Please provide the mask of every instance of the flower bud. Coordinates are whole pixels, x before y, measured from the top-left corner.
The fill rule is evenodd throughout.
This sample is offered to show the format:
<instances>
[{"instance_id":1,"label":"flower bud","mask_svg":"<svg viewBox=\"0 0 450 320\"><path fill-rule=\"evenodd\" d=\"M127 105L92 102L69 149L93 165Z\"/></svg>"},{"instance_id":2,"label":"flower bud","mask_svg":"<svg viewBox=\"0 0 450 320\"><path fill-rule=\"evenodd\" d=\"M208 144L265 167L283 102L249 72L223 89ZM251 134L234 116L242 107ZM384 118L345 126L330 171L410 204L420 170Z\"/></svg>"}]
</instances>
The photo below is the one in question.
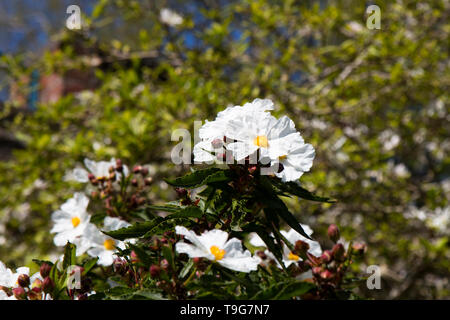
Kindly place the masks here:
<instances>
[{"instance_id":1,"label":"flower bud","mask_svg":"<svg viewBox=\"0 0 450 320\"><path fill-rule=\"evenodd\" d=\"M19 285L19 286L24 287L24 288L29 286L30 284L30 279L28 275L24 274L20 274L18 277L17 281Z\"/></svg>"},{"instance_id":2,"label":"flower bud","mask_svg":"<svg viewBox=\"0 0 450 320\"><path fill-rule=\"evenodd\" d=\"M201 263L202 262L202 258L200 257L195 257L192 259L194 264L197 265Z\"/></svg>"},{"instance_id":3,"label":"flower bud","mask_svg":"<svg viewBox=\"0 0 450 320\"><path fill-rule=\"evenodd\" d=\"M148 177L144 179L144 184L147 186L151 185L153 181L154 180L150 177Z\"/></svg>"},{"instance_id":4,"label":"flower bud","mask_svg":"<svg viewBox=\"0 0 450 320\"><path fill-rule=\"evenodd\" d=\"M356 243L354 244L353 244L352 248L355 253L355 254L360 255L362 255L364 252L366 248L366 245L363 243Z\"/></svg>"},{"instance_id":5,"label":"flower bud","mask_svg":"<svg viewBox=\"0 0 450 320\"><path fill-rule=\"evenodd\" d=\"M323 270L323 268L321 267L313 267L312 269L312 273L315 275L320 275Z\"/></svg>"},{"instance_id":6,"label":"flower bud","mask_svg":"<svg viewBox=\"0 0 450 320\"><path fill-rule=\"evenodd\" d=\"M132 263L136 263L139 262L139 259L137 255L134 250L130 252L131 261Z\"/></svg>"},{"instance_id":7,"label":"flower bud","mask_svg":"<svg viewBox=\"0 0 450 320\"><path fill-rule=\"evenodd\" d=\"M164 271L168 271L169 267L169 262L165 259L164 258L161 262L161 267Z\"/></svg>"},{"instance_id":8,"label":"flower bud","mask_svg":"<svg viewBox=\"0 0 450 320\"><path fill-rule=\"evenodd\" d=\"M256 172L257 168L257 166L255 165L251 165L253 166L249 166L248 171L251 175L252 174Z\"/></svg>"},{"instance_id":9,"label":"flower bud","mask_svg":"<svg viewBox=\"0 0 450 320\"><path fill-rule=\"evenodd\" d=\"M334 276L329 270L325 270L320 273L320 278L324 279L325 280L329 280L333 278Z\"/></svg>"},{"instance_id":10,"label":"flower bud","mask_svg":"<svg viewBox=\"0 0 450 320\"><path fill-rule=\"evenodd\" d=\"M49 293L54 289L55 285L53 281L50 277L46 277L43 282L43 287L42 285L43 290L45 293Z\"/></svg>"},{"instance_id":11,"label":"flower bud","mask_svg":"<svg viewBox=\"0 0 450 320\"><path fill-rule=\"evenodd\" d=\"M340 233L338 228L335 224L331 224L328 229L328 236L332 241L336 243L339 239L340 237Z\"/></svg>"},{"instance_id":12,"label":"flower bud","mask_svg":"<svg viewBox=\"0 0 450 320\"><path fill-rule=\"evenodd\" d=\"M178 197L183 198L187 196L187 190L183 188L177 188L179 187L175 188L175 192L177 193Z\"/></svg>"},{"instance_id":13,"label":"flower bud","mask_svg":"<svg viewBox=\"0 0 450 320\"><path fill-rule=\"evenodd\" d=\"M139 165L135 165L137 166L134 166L133 171L133 173L137 174L141 172L142 168L143 167Z\"/></svg>"},{"instance_id":14,"label":"flower bud","mask_svg":"<svg viewBox=\"0 0 450 320\"><path fill-rule=\"evenodd\" d=\"M263 260L267 259L267 256L264 251L259 250L259 251L256 252L257 256L261 258Z\"/></svg>"},{"instance_id":15,"label":"flower bud","mask_svg":"<svg viewBox=\"0 0 450 320\"><path fill-rule=\"evenodd\" d=\"M160 274L161 270L161 267L157 265L152 265L149 270L150 274L152 278L158 278Z\"/></svg>"},{"instance_id":16,"label":"flower bud","mask_svg":"<svg viewBox=\"0 0 450 320\"><path fill-rule=\"evenodd\" d=\"M340 243L338 243L334 245L332 250L333 254L334 257L336 261L341 262L345 260L345 250L344 246Z\"/></svg>"},{"instance_id":17,"label":"flower bud","mask_svg":"<svg viewBox=\"0 0 450 320\"><path fill-rule=\"evenodd\" d=\"M40 268L40 276L41 274L42 278L47 278L50 273L52 267L48 264L47 263L43 263Z\"/></svg>"},{"instance_id":18,"label":"flower bud","mask_svg":"<svg viewBox=\"0 0 450 320\"><path fill-rule=\"evenodd\" d=\"M145 177L146 176L150 173L149 172L148 168L144 167L143 167L141 171L141 175Z\"/></svg>"},{"instance_id":19,"label":"flower bud","mask_svg":"<svg viewBox=\"0 0 450 320\"><path fill-rule=\"evenodd\" d=\"M299 255L304 256L308 251L310 247L308 243L304 241L300 240L297 240L295 243L295 250Z\"/></svg>"},{"instance_id":20,"label":"flower bud","mask_svg":"<svg viewBox=\"0 0 450 320\"><path fill-rule=\"evenodd\" d=\"M137 187L138 185L138 180L135 178L134 177L131 181L132 186Z\"/></svg>"},{"instance_id":21,"label":"flower bud","mask_svg":"<svg viewBox=\"0 0 450 320\"><path fill-rule=\"evenodd\" d=\"M19 300L25 300L27 296L27 295L23 287L17 287L13 289L12 290L13 294L16 299Z\"/></svg>"},{"instance_id":22,"label":"flower bud","mask_svg":"<svg viewBox=\"0 0 450 320\"><path fill-rule=\"evenodd\" d=\"M325 250L327 251L324 251L320 258L321 258L322 262L324 263L328 263L332 261L333 257L333 255L331 251L329 250Z\"/></svg>"},{"instance_id":23,"label":"flower bud","mask_svg":"<svg viewBox=\"0 0 450 320\"><path fill-rule=\"evenodd\" d=\"M91 182L96 179L95 175L91 173L89 173L88 176L88 178Z\"/></svg>"},{"instance_id":24,"label":"flower bud","mask_svg":"<svg viewBox=\"0 0 450 320\"><path fill-rule=\"evenodd\" d=\"M32 284L32 290L37 289L38 289L40 293L41 290L43 285L43 281L40 279L35 279L33 283Z\"/></svg>"}]
</instances>

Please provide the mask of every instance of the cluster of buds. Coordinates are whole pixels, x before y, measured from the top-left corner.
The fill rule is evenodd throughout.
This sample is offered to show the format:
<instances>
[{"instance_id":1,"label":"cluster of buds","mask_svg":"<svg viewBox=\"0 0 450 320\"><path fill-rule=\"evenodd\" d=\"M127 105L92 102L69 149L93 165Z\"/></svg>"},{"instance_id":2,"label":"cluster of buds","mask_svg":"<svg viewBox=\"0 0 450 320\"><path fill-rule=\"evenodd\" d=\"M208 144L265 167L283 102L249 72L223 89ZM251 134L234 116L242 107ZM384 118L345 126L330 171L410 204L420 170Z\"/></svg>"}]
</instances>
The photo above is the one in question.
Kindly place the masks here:
<instances>
[{"instance_id":1,"label":"cluster of buds","mask_svg":"<svg viewBox=\"0 0 450 320\"><path fill-rule=\"evenodd\" d=\"M201 199L197 199L193 200L192 201L190 192L186 189L177 187L176 189L175 187L175 191L179 199L180 199L181 205L190 206L188 205L193 205L197 206L200 200Z\"/></svg>"},{"instance_id":2,"label":"cluster of buds","mask_svg":"<svg viewBox=\"0 0 450 320\"><path fill-rule=\"evenodd\" d=\"M18 300L42 300L46 294L50 294L53 290L55 286L53 280L49 277L51 266L45 263L41 265L40 271L41 279L37 278L31 283L30 277L26 274L20 274L17 279L17 287L12 288L0 287L0 290L2 290L9 296L14 296Z\"/></svg>"},{"instance_id":3,"label":"cluster of buds","mask_svg":"<svg viewBox=\"0 0 450 320\"><path fill-rule=\"evenodd\" d=\"M79 266L77 266L71 271L70 276L73 276L77 272L80 276L80 283L72 288L67 288L67 293L69 297L73 300L75 299L80 300L86 300L88 297L88 293L91 292L92 286L92 281L91 279L87 277L81 276L84 272L84 268Z\"/></svg>"},{"instance_id":4,"label":"cluster of buds","mask_svg":"<svg viewBox=\"0 0 450 320\"><path fill-rule=\"evenodd\" d=\"M360 257L363 253L365 248L365 244L360 244L350 245L348 249L345 249L343 244L338 242L340 238L340 233L338 227L333 224L328 227L328 235L331 241L335 243L331 250L325 250L320 257L314 257L308 253L308 259L306 262L312 270L315 282L318 286L319 290L317 293L319 297L323 298L330 294L330 293L340 289L343 280L346 272L354 257Z\"/></svg>"},{"instance_id":5,"label":"cluster of buds","mask_svg":"<svg viewBox=\"0 0 450 320\"><path fill-rule=\"evenodd\" d=\"M153 182L152 178L148 176L149 172L148 168L137 165L133 168L132 172L129 177L124 177L124 166L121 160L117 158L116 165L109 167L109 177L95 177L92 173L88 176L90 181L98 190L93 191L91 195L94 199L98 198L104 201L104 205L107 213L111 216L126 216L127 212L122 211L135 209L143 205L147 202L145 194L148 190L147 189ZM123 179L116 179L120 176ZM124 202L126 206L122 206Z\"/></svg>"}]
</instances>

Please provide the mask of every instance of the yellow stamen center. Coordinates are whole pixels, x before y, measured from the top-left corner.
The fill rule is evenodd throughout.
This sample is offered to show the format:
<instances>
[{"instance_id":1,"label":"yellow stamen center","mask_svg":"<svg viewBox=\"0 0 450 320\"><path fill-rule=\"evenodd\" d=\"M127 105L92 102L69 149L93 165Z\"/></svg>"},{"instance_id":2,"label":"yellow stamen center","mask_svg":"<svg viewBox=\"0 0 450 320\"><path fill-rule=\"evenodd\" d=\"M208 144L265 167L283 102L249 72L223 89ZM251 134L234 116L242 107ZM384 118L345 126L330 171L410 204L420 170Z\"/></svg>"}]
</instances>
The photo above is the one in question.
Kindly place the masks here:
<instances>
[{"instance_id":1,"label":"yellow stamen center","mask_svg":"<svg viewBox=\"0 0 450 320\"><path fill-rule=\"evenodd\" d=\"M282 161L286 159L287 157L287 155L283 155L279 157L279 160Z\"/></svg>"},{"instance_id":2,"label":"yellow stamen center","mask_svg":"<svg viewBox=\"0 0 450 320\"><path fill-rule=\"evenodd\" d=\"M211 246L210 249L211 253L214 255L215 259L215 260L219 260L223 259L224 256L226 252L225 250L221 249L216 246Z\"/></svg>"},{"instance_id":3,"label":"yellow stamen center","mask_svg":"<svg viewBox=\"0 0 450 320\"><path fill-rule=\"evenodd\" d=\"M115 241L112 239L108 239L104 241L104 244L103 244L106 250L113 250L115 247Z\"/></svg>"},{"instance_id":4,"label":"yellow stamen center","mask_svg":"<svg viewBox=\"0 0 450 320\"><path fill-rule=\"evenodd\" d=\"M81 221L79 217L73 217L71 220L72 224L74 228L78 226L79 225Z\"/></svg>"},{"instance_id":5,"label":"yellow stamen center","mask_svg":"<svg viewBox=\"0 0 450 320\"><path fill-rule=\"evenodd\" d=\"M267 148L269 146L267 137L263 135L261 136L257 136L253 141L255 145L260 147Z\"/></svg>"},{"instance_id":6,"label":"yellow stamen center","mask_svg":"<svg viewBox=\"0 0 450 320\"><path fill-rule=\"evenodd\" d=\"M290 252L288 256L288 259L291 260L297 261L299 260L299 256L294 254L295 253Z\"/></svg>"}]
</instances>

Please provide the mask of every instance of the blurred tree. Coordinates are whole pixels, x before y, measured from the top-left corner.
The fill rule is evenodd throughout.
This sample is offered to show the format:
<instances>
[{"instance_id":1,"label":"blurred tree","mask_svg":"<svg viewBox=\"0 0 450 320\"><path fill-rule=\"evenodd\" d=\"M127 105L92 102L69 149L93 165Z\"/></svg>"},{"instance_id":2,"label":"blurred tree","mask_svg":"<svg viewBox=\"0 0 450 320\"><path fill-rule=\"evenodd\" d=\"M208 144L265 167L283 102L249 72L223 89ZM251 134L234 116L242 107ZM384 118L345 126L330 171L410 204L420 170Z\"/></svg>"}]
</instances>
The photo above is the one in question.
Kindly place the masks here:
<instances>
[{"instance_id":1,"label":"blurred tree","mask_svg":"<svg viewBox=\"0 0 450 320\"><path fill-rule=\"evenodd\" d=\"M18 264L55 253L49 233L49 216L78 186L63 178L87 156L97 160L118 156L128 163L148 164L156 182L150 196L157 203L173 197L161 177L173 176L186 169L170 163L171 133L174 128L193 128L193 121L208 118L231 104L241 104L257 97L274 99L280 112L287 112L304 136L316 149L316 159L311 172L300 179L308 188L339 199L335 205L290 202L302 221L316 227L315 235L326 234L325 227L333 221L341 226L343 236L367 241L369 249L366 265L376 264L382 267L382 290L360 288L364 296L378 298L448 298L450 272L449 223L449 102L450 66L449 59L450 5L448 0L424 2L413 0L381 2L381 30L366 29L365 2L352 0L308 1L237 0L233 1L98 1L80 32L61 31L57 39L59 45L34 59L25 59L20 55L5 55L0 58L0 67L8 72L7 80L28 96L30 89L27 75L37 69L41 76L66 75L75 70L93 73L99 84L94 90L79 90L50 103L41 103L33 114L16 113L23 106L17 98L6 102L2 116L14 119L0 124L28 147L15 152L13 160L0 163L0 260ZM160 15L166 6L177 13ZM90 51L89 55L79 53L80 46Z\"/></svg>"}]
</instances>

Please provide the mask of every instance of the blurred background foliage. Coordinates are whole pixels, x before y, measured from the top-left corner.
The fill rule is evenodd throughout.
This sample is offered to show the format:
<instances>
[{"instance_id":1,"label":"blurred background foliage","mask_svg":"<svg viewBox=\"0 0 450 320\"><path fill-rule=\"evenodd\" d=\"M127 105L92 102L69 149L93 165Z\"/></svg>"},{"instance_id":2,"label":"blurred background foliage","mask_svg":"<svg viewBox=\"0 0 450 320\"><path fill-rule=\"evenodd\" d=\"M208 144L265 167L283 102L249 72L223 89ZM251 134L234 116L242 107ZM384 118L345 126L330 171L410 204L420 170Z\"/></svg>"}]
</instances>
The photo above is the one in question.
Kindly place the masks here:
<instances>
[{"instance_id":1,"label":"blurred background foliage","mask_svg":"<svg viewBox=\"0 0 450 320\"><path fill-rule=\"evenodd\" d=\"M365 241L368 245L368 255L361 268L375 263L382 269L382 290L359 289L363 297L385 299L426 298L450 298L449 125L449 103L450 65L449 61L450 5L448 0L422 1L411 0L370 2L350 0L306 1L233 0L221 1L78 1L83 15L83 24L80 32L65 29L66 6L77 1L45 1L35 2L22 0L0 5L1 27L0 82L3 101L0 105L0 260L12 266L31 265L31 258L48 258L61 254L52 244L50 214L82 186L69 180L71 168L82 165L83 159L106 160L112 157L121 158L126 163L147 165L155 181L149 197L155 204L174 199L174 193L162 179L184 173L189 167L172 164L170 159L172 130L179 128L193 129L194 120L214 119L216 113L230 105L242 104L257 97L274 99L278 115L287 114L293 119L306 141L314 145L316 156L313 169L300 180L311 191L338 199L338 204L321 204L288 199L302 223L310 224L317 239L326 245L326 226L336 222L341 228L344 238ZM366 8L370 3L381 6L381 30L368 30ZM170 21L160 14L163 8L169 8L180 16ZM31 25L32 17L37 18L38 26Z\"/></svg>"}]
</instances>

